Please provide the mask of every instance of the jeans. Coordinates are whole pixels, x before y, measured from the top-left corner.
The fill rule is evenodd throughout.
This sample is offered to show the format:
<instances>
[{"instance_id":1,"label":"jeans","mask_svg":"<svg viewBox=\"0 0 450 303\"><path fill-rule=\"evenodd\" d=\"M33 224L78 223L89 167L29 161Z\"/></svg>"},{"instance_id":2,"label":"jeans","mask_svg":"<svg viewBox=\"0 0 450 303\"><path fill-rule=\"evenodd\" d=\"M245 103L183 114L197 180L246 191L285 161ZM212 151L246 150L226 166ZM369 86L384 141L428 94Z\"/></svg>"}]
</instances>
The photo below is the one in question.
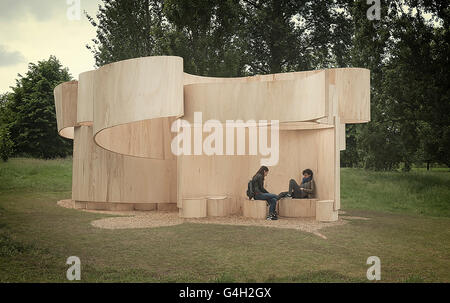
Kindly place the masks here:
<instances>
[{"instance_id":1,"label":"jeans","mask_svg":"<svg viewBox=\"0 0 450 303\"><path fill-rule=\"evenodd\" d=\"M269 214L273 214L275 213L277 200L279 199L279 196L275 194L269 193L256 193L255 197L253 198L256 200L265 200L268 202L269 206Z\"/></svg>"},{"instance_id":2,"label":"jeans","mask_svg":"<svg viewBox=\"0 0 450 303\"><path fill-rule=\"evenodd\" d=\"M294 198L303 198L307 197L307 193L301 190L300 187L294 179L291 179L289 182L289 192L292 196Z\"/></svg>"}]
</instances>

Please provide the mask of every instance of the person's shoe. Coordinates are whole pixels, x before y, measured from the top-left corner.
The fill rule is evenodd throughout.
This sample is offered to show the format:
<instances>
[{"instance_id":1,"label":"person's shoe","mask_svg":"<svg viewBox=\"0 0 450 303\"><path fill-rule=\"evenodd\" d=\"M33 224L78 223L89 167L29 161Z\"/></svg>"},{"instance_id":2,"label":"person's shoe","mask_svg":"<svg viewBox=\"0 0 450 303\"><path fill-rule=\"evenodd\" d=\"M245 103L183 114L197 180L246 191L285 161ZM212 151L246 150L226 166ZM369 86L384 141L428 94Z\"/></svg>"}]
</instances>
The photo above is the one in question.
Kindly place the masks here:
<instances>
[{"instance_id":1,"label":"person's shoe","mask_svg":"<svg viewBox=\"0 0 450 303\"><path fill-rule=\"evenodd\" d=\"M277 214L275 213L271 214L269 214L266 219L267 220L278 220Z\"/></svg>"},{"instance_id":2,"label":"person's shoe","mask_svg":"<svg viewBox=\"0 0 450 303\"><path fill-rule=\"evenodd\" d=\"M287 195L286 193L286 197L292 198L292 195L288 193Z\"/></svg>"}]
</instances>

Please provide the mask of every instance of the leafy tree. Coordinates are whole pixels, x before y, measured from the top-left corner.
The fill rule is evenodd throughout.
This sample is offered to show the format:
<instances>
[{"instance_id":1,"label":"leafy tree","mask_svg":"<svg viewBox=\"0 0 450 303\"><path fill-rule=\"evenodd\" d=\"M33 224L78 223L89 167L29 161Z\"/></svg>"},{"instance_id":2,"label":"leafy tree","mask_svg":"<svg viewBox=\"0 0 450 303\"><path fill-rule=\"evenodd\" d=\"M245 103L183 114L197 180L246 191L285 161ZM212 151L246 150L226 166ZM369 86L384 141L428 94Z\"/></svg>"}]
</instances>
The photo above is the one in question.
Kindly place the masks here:
<instances>
[{"instance_id":1,"label":"leafy tree","mask_svg":"<svg viewBox=\"0 0 450 303\"><path fill-rule=\"evenodd\" d=\"M344 1L327 1L323 0L313 1L272 0L265 1L250 0L242 0L245 20L242 29L241 39L245 42L244 51L246 55L246 61L251 74L259 74L276 73L290 71L309 70L334 66L345 65L344 60L346 49L350 47L351 31L350 23L345 14L347 5Z\"/></svg>"},{"instance_id":2,"label":"leafy tree","mask_svg":"<svg viewBox=\"0 0 450 303\"><path fill-rule=\"evenodd\" d=\"M350 43L349 23L345 15L346 1L313 1L271 0L267 1L233 0L194 0L190 1L170 0L163 1L159 0L149 1L127 0L123 1L105 0L97 15L98 22L88 16L93 26L97 27L97 38L93 40L93 45L88 45L94 54L98 66L120 60L136 57L155 55L175 55L184 57L185 71L196 74L210 76L239 76L251 74L262 74L298 70L304 70L342 64Z\"/></svg>"},{"instance_id":3,"label":"leafy tree","mask_svg":"<svg viewBox=\"0 0 450 303\"><path fill-rule=\"evenodd\" d=\"M11 139L10 134L6 127L2 126L1 128L0 126L0 156L3 161L6 162L13 153L13 148L14 144L12 140Z\"/></svg>"},{"instance_id":4,"label":"leafy tree","mask_svg":"<svg viewBox=\"0 0 450 303\"><path fill-rule=\"evenodd\" d=\"M70 81L71 77L67 68L63 68L59 61L52 55L48 60L40 61L36 64L30 62L29 69L25 76L19 75L19 77L6 105L6 110L9 116L3 118L10 134L12 141L14 142L16 154L23 155L27 155L40 158L46 158L63 157L71 153L72 149L72 145L71 140L63 139L58 135L57 130L53 88L62 82Z\"/></svg>"},{"instance_id":5,"label":"leafy tree","mask_svg":"<svg viewBox=\"0 0 450 303\"><path fill-rule=\"evenodd\" d=\"M371 123L359 125L347 125L347 150L342 153L341 164L348 166L363 166L370 169L385 170L397 169L402 162L406 171L415 163L423 161L450 164L450 105L448 88L449 20L448 0L409 0L381 1L381 20L368 20L367 11L371 5L363 1L333 0L300 1L288 0L193 0L189 1L175 0L103 0L104 4L97 14L98 21L88 17L97 30L97 37L90 46L98 66L117 61L137 57L157 55L176 55L184 58L184 70L190 73L208 76L240 76L294 71L333 67L363 67L371 70ZM425 20L424 13L431 13L433 20Z\"/></svg>"},{"instance_id":6,"label":"leafy tree","mask_svg":"<svg viewBox=\"0 0 450 303\"><path fill-rule=\"evenodd\" d=\"M381 85L382 79L382 73L381 69L384 58L386 45L389 38L389 22L386 18L371 21L367 17L367 10L369 7L365 1L354 1L348 8L352 29L351 47L349 51L348 64L353 67L368 68L371 72L371 122L367 124L346 125L346 150L341 153L341 165L354 167L359 166L375 169L393 169L398 163L396 154L391 152L397 150L396 140L389 131L389 126L386 122L382 120L384 109L384 100L381 96L378 89ZM388 10L387 6L383 5L381 15L386 16ZM391 138L386 141L386 134L389 134ZM388 149L390 153L384 153Z\"/></svg>"},{"instance_id":7,"label":"leafy tree","mask_svg":"<svg viewBox=\"0 0 450 303\"><path fill-rule=\"evenodd\" d=\"M99 8L96 22L91 16L87 16L93 26L97 27L97 38L93 40L94 44L86 46L93 52L97 67L116 61L132 58L156 55L176 55L184 58L184 70L191 73L213 76L220 76L241 75L243 70L243 64L240 59L241 55L235 42L235 33L239 27L237 0L222 1L218 0L212 1L199 0L187 1L163 1L159 0L149 1L128 0L122 1L104 0L104 6Z\"/></svg>"},{"instance_id":8,"label":"leafy tree","mask_svg":"<svg viewBox=\"0 0 450 303\"><path fill-rule=\"evenodd\" d=\"M375 169L394 169L404 162L404 170L408 171L414 163L425 161L434 161L447 164L449 156L448 145L450 141L448 137L449 116L450 108L448 85L448 70L444 67L448 65L448 26L438 27L423 17L424 13L429 12L448 25L448 10L442 9L444 6L425 5L416 1L393 1L383 5L382 19L378 21L369 21L365 16L365 7L360 3L355 2L351 12L356 24L352 50L352 65L365 67L371 69L371 123L357 127L349 133L353 138L347 142L347 150L343 154L344 163L348 163L348 158L356 154L365 167Z\"/></svg>"}]
</instances>

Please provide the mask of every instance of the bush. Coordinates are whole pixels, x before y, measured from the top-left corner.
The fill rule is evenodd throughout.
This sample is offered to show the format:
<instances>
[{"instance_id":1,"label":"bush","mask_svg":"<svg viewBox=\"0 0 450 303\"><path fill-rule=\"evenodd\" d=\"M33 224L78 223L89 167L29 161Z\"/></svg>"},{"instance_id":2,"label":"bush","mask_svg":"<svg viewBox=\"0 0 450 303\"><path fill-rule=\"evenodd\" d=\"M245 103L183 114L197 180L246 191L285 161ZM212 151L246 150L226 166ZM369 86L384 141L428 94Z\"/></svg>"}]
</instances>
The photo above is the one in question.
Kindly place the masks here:
<instances>
[{"instance_id":1,"label":"bush","mask_svg":"<svg viewBox=\"0 0 450 303\"><path fill-rule=\"evenodd\" d=\"M11 139L9 131L5 127L1 127L3 128L0 128L0 156L5 163L13 153L14 142Z\"/></svg>"}]
</instances>

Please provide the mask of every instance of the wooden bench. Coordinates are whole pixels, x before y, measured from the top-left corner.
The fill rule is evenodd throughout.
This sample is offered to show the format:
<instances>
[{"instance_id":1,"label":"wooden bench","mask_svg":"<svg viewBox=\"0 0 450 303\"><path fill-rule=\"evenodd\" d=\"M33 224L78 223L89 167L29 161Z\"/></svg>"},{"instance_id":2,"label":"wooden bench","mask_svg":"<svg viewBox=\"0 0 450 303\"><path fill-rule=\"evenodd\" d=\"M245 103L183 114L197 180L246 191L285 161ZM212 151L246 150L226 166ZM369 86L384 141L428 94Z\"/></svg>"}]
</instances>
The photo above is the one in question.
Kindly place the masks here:
<instances>
[{"instance_id":1,"label":"wooden bench","mask_svg":"<svg viewBox=\"0 0 450 303\"><path fill-rule=\"evenodd\" d=\"M318 200L316 206L316 220L319 221L330 222L339 220L338 219L338 210L334 210L334 200Z\"/></svg>"},{"instance_id":2,"label":"wooden bench","mask_svg":"<svg viewBox=\"0 0 450 303\"><path fill-rule=\"evenodd\" d=\"M301 199L287 198L283 198L279 200L279 215L285 217L311 217L316 218L316 204L319 199Z\"/></svg>"},{"instance_id":3,"label":"wooden bench","mask_svg":"<svg viewBox=\"0 0 450 303\"><path fill-rule=\"evenodd\" d=\"M212 217L220 217L227 216L233 212L233 207L231 204L231 199L226 196L210 196L208 197L207 198L207 216Z\"/></svg>"},{"instance_id":4,"label":"wooden bench","mask_svg":"<svg viewBox=\"0 0 450 303\"><path fill-rule=\"evenodd\" d=\"M266 200L249 200L248 198L244 198L244 201L242 206L243 208L243 216L246 217L258 219L266 219L269 212L269 208L268 204ZM279 212L279 202L277 202L276 210L278 214Z\"/></svg>"},{"instance_id":5,"label":"wooden bench","mask_svg":"<svg viewBox=\"0 0 450 303\"><path fill-rule=\"evenodd\" d=\"M202 218L207 216L207 199L204 197L198 197L196 198L183 198L182 201L182 208L179 209L179 216L183 218Z\"/></svg>"},{"instance_id":6,"label":"wooden bench","mask_svg":"<svg viewBox=\"0 0 450 303\"><path fill-rule=\"evenodd\" d=\"M267 200L254 200L244 199L243 204L243 216L245 217L257 219L266 219L268 212Z\"/></svg>"},{"instance_id":7,"label":"wooden bench","mask_svg":"<svg viewBox=\"0 0 450 303\"><path fill-rule=\"evenodd\" d=\"M193 218L214 217L222 217L227 216L236 212L237 207L235 198L224 195L225 196L207 196L203 197L183 198L182 201L181 207L179 210L179 216L185 218Z\"/></svg>"},{"instance_id":8,"label":"wooden bench","mask_svg":"<svg viewBox=\"0 0 450 303\"><path fill-rule=\"evenodd\" d=\"M334 200L303 199L284 198L279 201L280 212L280 216L287 217L305 217L314 218L318 221L329 222L336 221L338 218L338 211L334 209Z\"/></svg>"}]
</instances>

